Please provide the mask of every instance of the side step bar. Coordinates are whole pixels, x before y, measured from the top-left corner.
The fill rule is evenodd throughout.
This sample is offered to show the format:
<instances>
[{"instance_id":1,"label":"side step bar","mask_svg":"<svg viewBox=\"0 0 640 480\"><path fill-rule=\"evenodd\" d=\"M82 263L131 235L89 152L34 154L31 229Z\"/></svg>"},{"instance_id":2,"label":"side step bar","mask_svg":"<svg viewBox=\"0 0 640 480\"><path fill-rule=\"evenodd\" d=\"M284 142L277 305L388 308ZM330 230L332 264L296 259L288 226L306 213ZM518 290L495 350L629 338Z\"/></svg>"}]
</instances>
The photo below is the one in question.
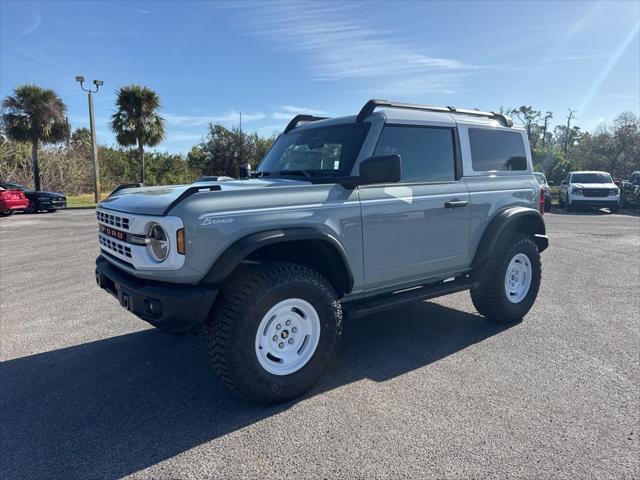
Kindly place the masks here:
<instances>
[{"instance_id":1,"label":"side step bar","mask_svg":"<svg viewBox=\"0 0 640 480\"><path fill-rule=\"evenodd\" d=\"M443 281L431 284L421 286L407 290L360 300L354 300L343 304L343 308L350 318L359 318L404 305L458 292L470 289L473 283L468 276L464 276L448 281Z\"/></svg>"}]
</instances>

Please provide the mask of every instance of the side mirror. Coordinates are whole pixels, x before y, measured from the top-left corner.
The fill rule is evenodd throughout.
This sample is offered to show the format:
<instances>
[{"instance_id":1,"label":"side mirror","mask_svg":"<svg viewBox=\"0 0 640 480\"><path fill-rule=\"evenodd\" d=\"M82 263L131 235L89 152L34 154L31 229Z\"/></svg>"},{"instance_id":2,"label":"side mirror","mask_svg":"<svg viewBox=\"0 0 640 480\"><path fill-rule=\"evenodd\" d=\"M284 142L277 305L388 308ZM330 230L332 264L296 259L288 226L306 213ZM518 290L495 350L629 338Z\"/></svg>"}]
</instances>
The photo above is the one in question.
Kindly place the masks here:
<instances>
[{"instance_id":1,"label":"side mirror","mask_svg":"<svg viewBox=\"0 0 640 480\"><path fill-rule=\"evenodd\" d=\"M361 162L359 169L359 184L395 183L400 181L401 175L401 158L399 154L376 156L368 158Z\"/></svg>"},{"instance_id":2,"label":"side mirror","mask_svg":"<svg viewBox=\"0 0 640 480\"><path fill-rule=\"evenodd\" d=\"M547 181L547 183L549 186L553 186L554 184L554 182L552 181Z\"/></svg>"},{"instance_id":3,"label":"side mirror","mask_svg":"<svg viewBox=\"0 0 640 480\"><path fill-rule=\"evenodd\" d=\"M561 185L567 185L568 183L566 180L562 180L561 183Z\"/></svg>"},{"instance_id":4,"label":"side mirror","mask_svg":"<svg viewBox=\"0 0 640 480\"><path fill-rule=\"evenodd\" d=\"M251 177L251 165L247 163L244 164L240 166L239 177L242 179L246 179Z\"/></svg>"}]
</instances>

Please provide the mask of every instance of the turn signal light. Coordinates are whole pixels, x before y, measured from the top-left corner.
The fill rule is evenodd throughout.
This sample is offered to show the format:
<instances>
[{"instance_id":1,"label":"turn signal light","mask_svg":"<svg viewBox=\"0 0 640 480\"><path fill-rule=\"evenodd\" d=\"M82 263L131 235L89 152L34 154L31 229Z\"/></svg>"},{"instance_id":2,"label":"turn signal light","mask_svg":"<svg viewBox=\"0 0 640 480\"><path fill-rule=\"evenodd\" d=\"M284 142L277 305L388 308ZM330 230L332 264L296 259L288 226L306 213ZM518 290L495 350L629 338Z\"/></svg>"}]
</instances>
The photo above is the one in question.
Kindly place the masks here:
<instances>
[{"instance_id":1,"label":"turn signal light","mask_svg":"<svg viewBox=\"0 0 640 480\"><path fill-rule=\"evenodd\" d=\"M179 254L185 255L186 250L185 245L185 233L183 228L178 230L177 230L176 234L177 244L177 250Z\"/></svg>"}]
</instances>

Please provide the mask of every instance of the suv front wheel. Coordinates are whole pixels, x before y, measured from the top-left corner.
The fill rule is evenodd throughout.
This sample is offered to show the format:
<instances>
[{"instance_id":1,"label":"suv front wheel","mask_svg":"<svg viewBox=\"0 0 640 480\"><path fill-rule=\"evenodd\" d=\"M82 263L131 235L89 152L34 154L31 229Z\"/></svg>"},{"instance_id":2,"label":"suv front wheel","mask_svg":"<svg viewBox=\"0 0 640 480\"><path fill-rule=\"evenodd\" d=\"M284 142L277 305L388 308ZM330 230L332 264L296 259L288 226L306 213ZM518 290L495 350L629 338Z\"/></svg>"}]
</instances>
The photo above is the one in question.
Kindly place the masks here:
<instances>
[{"instance_id":1,"label":"suv front wheel","mask_svg":"<svg viewBox=\"0 0 640 480\"><path fill-rule=\"evenodd\" d=\"M506 236L500 241L493 254L480 269L476 276L478 283L471 290L471 297L474 305L480 314L491 320L504 323L514 322L523 318L531 308L537 296L541 281L541 267L540 256L537 246L531 237L524 234L516 234L512 236Z\"/></svg>"},{"instance_id":2,"label":"suv front wheel","mask_svg":"<svg viewBox=\"0 0 640 480\"><path fill-rule=\"evenodd\" d=\"M332 357L341 335L342 313L336 294L328 281L312 269L292 263L268 263L249 267L230 278L222 288L206 326L210 358L217 375L225 385L249 401L264 404L276 404L298 397L311 389L323 374Z\"/></svg>"}]
</instances>

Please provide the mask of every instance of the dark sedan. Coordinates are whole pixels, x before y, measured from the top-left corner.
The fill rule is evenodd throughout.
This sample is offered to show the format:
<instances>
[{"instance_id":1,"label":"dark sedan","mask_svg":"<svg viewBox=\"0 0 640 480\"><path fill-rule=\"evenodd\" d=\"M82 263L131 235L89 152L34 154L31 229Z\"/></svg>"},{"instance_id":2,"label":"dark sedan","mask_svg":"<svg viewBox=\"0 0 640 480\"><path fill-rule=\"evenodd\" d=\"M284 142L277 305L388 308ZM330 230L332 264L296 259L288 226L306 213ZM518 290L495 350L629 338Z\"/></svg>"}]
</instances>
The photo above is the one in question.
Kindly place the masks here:
<instances>
[{"instance_id":1,"label":"dark sedan","mask_svg":"<svg viewBox=\"0 0 640 480\"><path fill-rule=\"evenodd\" d=\"M26 213L36 213L40 211L54 212L59 209L67 207L66 198L62 193L42 191L35 191L16 183L5 182L0 183L0 187L7 189L21 190L30 202L25 211Z\"/></svg>"}]
</instances>

